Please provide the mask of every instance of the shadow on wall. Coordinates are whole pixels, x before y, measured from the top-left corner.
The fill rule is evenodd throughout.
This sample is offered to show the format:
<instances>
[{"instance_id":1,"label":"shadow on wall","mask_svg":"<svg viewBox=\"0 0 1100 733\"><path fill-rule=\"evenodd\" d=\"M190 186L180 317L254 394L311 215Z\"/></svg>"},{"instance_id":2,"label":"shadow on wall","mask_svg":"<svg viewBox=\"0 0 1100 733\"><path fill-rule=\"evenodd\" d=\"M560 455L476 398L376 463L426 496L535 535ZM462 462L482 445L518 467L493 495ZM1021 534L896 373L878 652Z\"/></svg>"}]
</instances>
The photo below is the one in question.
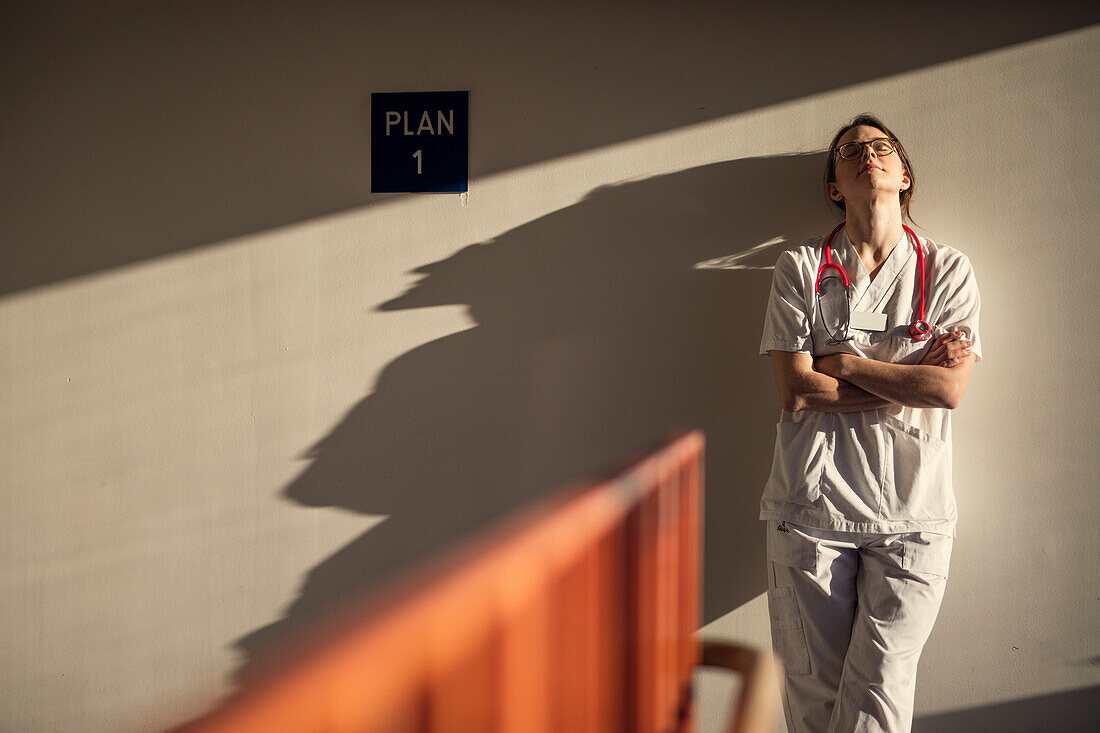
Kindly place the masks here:
<instances>
[{"instance_id":1,"label":"shadow on wall","mask_svg":"<svg viewBox=\"0 0 1100 733\"><path fill-rule=\"evenodd\" d=\"M1094 733L1100 720L1100 687L1087 688L954 712L920 717L914 720L913 733L939 733L959 731L970 733Z\"/></svg>"},{"instance_id":2,"label":"shadow on wall","mask_svg":"<svg viewBox=\"0 0 1100 733\"><path fill-rule=\"evenodd\" d=\"M418 269L425 277L403 295L379 306L385 311L467 303L478 326L410 350L385 368L375 388L311 453L314 462L284 490L288 499L309 506L334 506L388 518L312 570L284 619L238 641L248 661L239 678L247 681L266 658L340 606L497 519L584 475L604 469L678 428L704 428L707 438L705 617L709 622L765 591L763 536L757 517L758 501L769 470L778 405L767 360L756 355L779 237L793 243L831 227L829 212L818 189L822 154L726 162L593 191L585 200Z\"/></svg>"},{"instance_id":3,"label":"shadow on wall","mask_svg":"<svg viewBox=\"0 0 1100 733\"><path fill-rule=\"evenodd\" d=\"M1 295L378 202L369 193L369 92L470 89L472 178L959 58L1100 21L1098 6L1076 0L976 0L944 3L692 2L632 2L626 14L618 3L484 1L477 3L264 2L106 3L4 3L0 8L0 95L5 100L0 238L6 249L0 275Z\"/></svg>"}]
</instances>

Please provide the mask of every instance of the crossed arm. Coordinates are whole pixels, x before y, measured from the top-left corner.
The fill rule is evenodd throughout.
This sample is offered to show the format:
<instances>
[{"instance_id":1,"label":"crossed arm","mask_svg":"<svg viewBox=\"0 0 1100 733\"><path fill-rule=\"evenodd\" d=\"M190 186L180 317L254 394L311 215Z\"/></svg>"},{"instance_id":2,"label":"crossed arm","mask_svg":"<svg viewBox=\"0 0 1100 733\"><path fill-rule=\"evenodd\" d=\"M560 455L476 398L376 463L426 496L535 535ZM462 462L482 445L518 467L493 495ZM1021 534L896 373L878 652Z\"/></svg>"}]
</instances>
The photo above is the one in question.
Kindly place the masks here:
<instances>
[{"instance_id":1,"label":"crossed arm","mask_svg":"<svg viewBox=\"0 0 1100 733\"><path fill-rule=\"evenodd\" d=\"M781 402L787 411L810 410L828 412L852 412L887 407L893 404L922 408L942 408L953 409L959 405L967 387L975 358L961 332L953 331L937 338L920 364L893 364L846 354L838 354L815 358L808 354L778 351L769 351Z\"/></svg>"}]
</instances>

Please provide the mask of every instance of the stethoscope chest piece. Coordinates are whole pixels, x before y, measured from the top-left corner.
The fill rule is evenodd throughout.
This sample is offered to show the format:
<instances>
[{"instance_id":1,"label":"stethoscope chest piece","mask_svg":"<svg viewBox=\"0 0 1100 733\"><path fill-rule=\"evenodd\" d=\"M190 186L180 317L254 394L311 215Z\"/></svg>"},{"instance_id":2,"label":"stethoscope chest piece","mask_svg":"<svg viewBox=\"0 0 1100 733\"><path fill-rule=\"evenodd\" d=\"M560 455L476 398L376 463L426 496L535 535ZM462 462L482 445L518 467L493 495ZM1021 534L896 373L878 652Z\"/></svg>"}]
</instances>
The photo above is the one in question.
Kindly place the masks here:
<instances>
[{"instance_id":1,"label":"stethoscope chest piece","mask_svg":"<svg viewBox=\"0 0 1100 733\"><path fill-rule=\"evenodd\" d=\"M925 320L917 320L909 325L909 334L914 341L924 341L929 339L931 335L931 327Z\"/></svg>"}]
</instances>

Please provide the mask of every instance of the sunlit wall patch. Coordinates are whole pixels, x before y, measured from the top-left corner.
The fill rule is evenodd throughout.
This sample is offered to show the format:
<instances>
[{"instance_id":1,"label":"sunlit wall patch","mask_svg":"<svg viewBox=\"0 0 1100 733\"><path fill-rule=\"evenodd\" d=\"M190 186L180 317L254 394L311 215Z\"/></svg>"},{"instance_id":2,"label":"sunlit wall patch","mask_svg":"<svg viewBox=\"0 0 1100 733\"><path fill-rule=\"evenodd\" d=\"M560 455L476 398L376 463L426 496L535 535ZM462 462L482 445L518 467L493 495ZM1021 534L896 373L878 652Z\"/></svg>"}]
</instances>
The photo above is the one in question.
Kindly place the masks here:
<instances>
[{"instance_id":1,"label":"sunlit wall patch","mask_svg":"<svg viewBox=\"0 0 1100 733\"><path fill-rule=\"evenodd\" d=\"M785 237L776 237L741 252L713 259L702 261L695 264L693 269L757 270L769 270L774 269L775 254L773 248L785 242Z\"/></svg>"}]
</instances>

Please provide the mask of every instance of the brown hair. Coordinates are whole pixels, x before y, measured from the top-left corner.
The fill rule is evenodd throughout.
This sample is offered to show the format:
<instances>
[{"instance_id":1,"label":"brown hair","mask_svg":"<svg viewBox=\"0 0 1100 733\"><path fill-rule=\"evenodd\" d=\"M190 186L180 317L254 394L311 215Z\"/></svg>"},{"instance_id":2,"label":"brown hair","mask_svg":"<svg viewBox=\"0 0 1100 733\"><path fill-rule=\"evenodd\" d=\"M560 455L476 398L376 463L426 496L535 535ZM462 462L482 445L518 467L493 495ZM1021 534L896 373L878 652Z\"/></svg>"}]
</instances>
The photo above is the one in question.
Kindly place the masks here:
<instances>
[{"instance_id":1,"label":"brown hair","mask_svg":"<svg viewBox=\"0 0 1100 733\"><path fill-rule=\"evenodd\" d=\"M844 201L837 201L828 196L828 186L836 180L835 172L836 146L841 137L854 128L861 126L869 126L878 129L894 141L895 150L903 163L905 173L908 177L910 184L908 188L900 192L899 196L902 216L915 224L909 212L910 204L915 187L915 177L910 159L902 144L895 134L890 131L883 122L876 117L868 113L862 113L854 118L851 122L841 128L834 136L828 150L824 179L824 189L830 204L838 208L842 212L846 211Z\"/></svg>"}]
</instances>

